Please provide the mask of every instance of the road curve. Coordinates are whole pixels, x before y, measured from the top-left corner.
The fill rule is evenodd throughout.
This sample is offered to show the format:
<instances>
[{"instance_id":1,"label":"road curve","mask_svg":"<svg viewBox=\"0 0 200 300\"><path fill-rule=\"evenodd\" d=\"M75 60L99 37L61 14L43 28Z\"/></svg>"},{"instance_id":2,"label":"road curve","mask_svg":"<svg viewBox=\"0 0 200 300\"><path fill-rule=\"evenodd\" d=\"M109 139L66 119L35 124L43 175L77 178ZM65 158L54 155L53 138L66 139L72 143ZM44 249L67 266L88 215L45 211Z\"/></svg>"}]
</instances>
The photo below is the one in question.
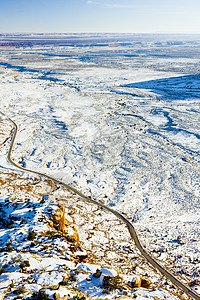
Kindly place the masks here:
<instances>
[{"instance_id":1,"label":"road curve","mask_svg":"<svg viewBox=\"0 0 200 300\"><path fill-rule=\"evenodd\" d=\"M94 204L115 215L119 219L120 219L125 223L128 228L130 235L136 246L146 260L156 269L167 278L175 285L183 291L189 296L196 300L200 300L200 296L187 286L178 279L166 269L157 262L143 247L139 239L135 229L132 223L128 220L120 213L113 209L101 203L86 196L79 191L69 185L62 182L50 176L43 173L27 169L17 164L12 160L11 155L16 137L18 128L16 123L2 112L0 112L4 117L6 119L12 123L14 127L14 130L12 135L10 147L7 156L8 161L15 167L24 171L39 175L51 180L60 185L66 188L77 195L81 198L86 201Z\"/></svg>"}]
</instances>

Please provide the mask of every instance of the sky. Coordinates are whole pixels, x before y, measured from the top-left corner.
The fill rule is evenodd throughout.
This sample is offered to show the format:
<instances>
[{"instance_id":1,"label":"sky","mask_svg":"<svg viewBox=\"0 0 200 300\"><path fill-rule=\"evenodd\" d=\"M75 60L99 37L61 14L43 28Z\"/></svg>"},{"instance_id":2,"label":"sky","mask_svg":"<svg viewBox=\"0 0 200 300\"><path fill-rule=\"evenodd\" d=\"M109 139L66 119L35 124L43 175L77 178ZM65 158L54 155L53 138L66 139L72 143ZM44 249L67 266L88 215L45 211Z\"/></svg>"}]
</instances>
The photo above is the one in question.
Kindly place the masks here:
<instances>
[{"instance_id":1,"label":"sky","mask_svg":"<svg viewBox=\"0 0 200 300\"><path fill-rule=\"evenodd\" d=\"M200 34L200 0L0 0L0 33L27 32L33 32L38 33L47 32L51 33L56 32L62 33L66 32L105 32L128 33L195 33Z\"/></svg>"}]
</instances>

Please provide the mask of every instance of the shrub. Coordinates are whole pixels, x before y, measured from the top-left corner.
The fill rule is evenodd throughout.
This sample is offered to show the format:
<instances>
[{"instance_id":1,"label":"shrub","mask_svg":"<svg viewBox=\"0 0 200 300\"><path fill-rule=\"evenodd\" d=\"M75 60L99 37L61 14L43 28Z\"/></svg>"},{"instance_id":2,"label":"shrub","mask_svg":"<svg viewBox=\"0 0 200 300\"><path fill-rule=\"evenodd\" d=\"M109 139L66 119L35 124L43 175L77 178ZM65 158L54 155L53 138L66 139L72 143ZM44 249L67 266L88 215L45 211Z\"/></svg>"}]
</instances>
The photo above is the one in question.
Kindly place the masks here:
<instances>
[{"instance_id":1,"label":"shrub","mask_svg":"<svg viewBox=\"0 0 200 300\"><path fill-rule=\"evenodd\" d=\"M15 264L21 262L21 258L18 256L14 257L13 257L10 262L10 264L14 265Z\"/></svg>"},{"instance_id":2,"label":"shrub","mask_svg":"<svg viewBox=\"0 0 200 300\"><path fill-rule=\"evenodd\" d=\"M28 234L27 239L28 240L32 241L33 240L36 238L36 234L33 230L29 230Z\"/></svg>"},{"instance_id":3,"label":"shrub","mask_svg":"<svg viewBox=\"0 0 200 300\"><path fill-rule=\"evenodd\" d=\"M10 284L10 288L14 288L15 285L14 284L13 279L12 282Z\"/></svg>"},{"instance_id":4,"label":"shrub","mask_svg":"<svg viewBox=\"0 0 200 300\"><path fill-rule=\"evenodd\" d=\"M11 245L13 244L9 243L6 245L5 252L12 252L14 250L12 246Z\"/></svg>"},{"instance_id":5,"label":"shrub","mask_svg":"<svg viewBox=\"0 0 200 300\"><path fill-rule=\"evenodd\" d=\"M190 287L194 287L200 285L200 280L196 279L194 280L189 283L189 285Z\"/></svg>"},{"instance_id":6,"label":"shrub","mask_svg":"<svg viewBox=\"0 0 200 300\"><path fill-rule=\"evenodd\" d=\"M24 218L23 220L22 218L21 224L27 224L27 220Z\"/></svg>"},{"instance_id":7,"label":"shrub","mask_svg":"<svg viewBox=\"0 0 200 300\"><path fill-rule=\"evenodd\" d=\"M77 300L85 300L88 298L84 295L82 294L78 294L72 297L74 298L72 299Z\"/></svg>"},{"instance_id":8,"label":"shrub","mask_svg":"<svg viewBox=\"0 0 200 300\"><path fill-rule=\"evenodd\" d=\"M77 280L74 274L71 274L69 278L69 281L76 281Z\"/></svg>"},{"instance_id":9,"label":"shrub","mask_svg":"<svg viewBox=\"0 0 200 300\"><path fill-rule=\"evenodd\" d=\"M105 276L103 279L103 285L105 288L114 289L120 289L122 286L122 282L123 282L121 277L118 275L113 277L109 276Z\"/></svg>"},{"instance_id":10,"label":"shrub","mask_svg":"<svg viewBox=\"0 0 200 300\"><path fill-rule=\"evenodd\" d=\"M30 267L30 264L28 260L26 260L21 263L19 264L21 265L19 265L21 269L23 269L27 267Z\"/></svg>"},{"instance_id":11,"label":"shrub","mask_svg":"<svg viewBox=\"0 0 200 300\"><path fill-rule=\"evenodd\" d=\"M0 275L4 273L5 273L5 269L2 267L0 270Z\"/></svg>"},{"instance_id":12,"label":"shrub","mask_svg":"<svg viewBox=\"0 0 200 300\"><path fill-rule=\"evenodd\" d=\"M95 273L93 275L94 278L100 278L100 277L102 273L98 268Z\"/></svg>"},{"instance_id":13,"label":"shrub","mask_svg":"<svg viewBox=\"0 0 200 300\"><path fill-rule=\"evenodd\" d=\"M24 287L20 287L13 291L14 294L19 295L25 293L25 288Z\"/></svg>"},{"instance_id":14,"label":"shrub","mask_svg":"<svg viewBox=\"0 0 200 300\"><path fill-rule=\"evenodd\" d=\"M31 299L36 300L48 300L48 296L42 291L37 292L33 293Z\"/></svg>"},{"instance_id":15,"label":"shrub","mask_svg":"<svg viewBox=\"0 0 200 300\"><path fill-rule=\"evenodd\" d=\"M68 280L64 280L60 282L59 285L63 286L67 286L69 284Z\"/></svg>"}]
</instances>

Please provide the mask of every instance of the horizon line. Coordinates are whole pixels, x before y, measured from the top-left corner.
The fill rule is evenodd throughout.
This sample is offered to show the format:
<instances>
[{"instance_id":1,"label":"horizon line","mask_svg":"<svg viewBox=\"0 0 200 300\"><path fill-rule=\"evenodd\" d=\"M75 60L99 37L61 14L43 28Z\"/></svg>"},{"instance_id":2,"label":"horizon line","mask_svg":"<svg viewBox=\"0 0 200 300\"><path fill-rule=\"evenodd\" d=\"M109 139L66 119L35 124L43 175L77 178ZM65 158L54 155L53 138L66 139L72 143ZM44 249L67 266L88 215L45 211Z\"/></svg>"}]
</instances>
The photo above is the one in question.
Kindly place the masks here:
<instances>
[{"instance_id":1,"label":"horizon line","mask_svg":"<svg viewBox=\"0 0 200 300\"><path fill-rule=\"evenodd\" d=\"M42 32L28 31L11 31L7 32L4 31L0 32L0 35L9 34L48 34L46 35L58 34L62 35L62 34L66 35L73 34L105 34L124 35L147 35L178 35L176 34L183 35L200 35L200 32L106 32L102 31L92 32L88 31L78 32L76 31L72 32L68 32L50 31L46 32L40 31Z\"/></svg>"}]
</instances>

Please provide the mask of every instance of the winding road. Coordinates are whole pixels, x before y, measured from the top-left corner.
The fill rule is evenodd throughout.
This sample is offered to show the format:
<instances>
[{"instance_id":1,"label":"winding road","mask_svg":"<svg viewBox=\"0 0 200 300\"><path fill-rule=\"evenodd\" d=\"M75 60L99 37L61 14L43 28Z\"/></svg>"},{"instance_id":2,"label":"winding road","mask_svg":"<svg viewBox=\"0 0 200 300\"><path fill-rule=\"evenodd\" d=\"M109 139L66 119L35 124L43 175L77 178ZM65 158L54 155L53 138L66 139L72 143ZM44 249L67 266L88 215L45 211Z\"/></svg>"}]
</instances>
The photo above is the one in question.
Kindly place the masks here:
<instances>
[{"instance_id":1,"label":"winding road","mask_svg":"<svg viewBox=\"0 0 200 300\"><path fill-rule=\"evenodd\" d=\"M157 262L144 248L141 243L139 239L135 229L132 223L128 220L120 213L113 209L101 203L86 196L79 191L67 184L43 173L27 169L15 163L11 157L12 152L17 133L18 128L16 123L2 112L0 112L4 117L6 119L13 124L14 129L12 135L11 142L7 157L8 161L14 166L18 169L41 176L51 180L56 183L66 188L70 191L74 193L84 200L90 203L94 204L115 215L117 218L122 220L126 225L129 231L130 235L136 246L145 259L156 269L167 278L175 285L183 291L189 296L196 300L200 300L200 296L187 286L178 279L171 273Z\"/></svg>"}]
</instances>

